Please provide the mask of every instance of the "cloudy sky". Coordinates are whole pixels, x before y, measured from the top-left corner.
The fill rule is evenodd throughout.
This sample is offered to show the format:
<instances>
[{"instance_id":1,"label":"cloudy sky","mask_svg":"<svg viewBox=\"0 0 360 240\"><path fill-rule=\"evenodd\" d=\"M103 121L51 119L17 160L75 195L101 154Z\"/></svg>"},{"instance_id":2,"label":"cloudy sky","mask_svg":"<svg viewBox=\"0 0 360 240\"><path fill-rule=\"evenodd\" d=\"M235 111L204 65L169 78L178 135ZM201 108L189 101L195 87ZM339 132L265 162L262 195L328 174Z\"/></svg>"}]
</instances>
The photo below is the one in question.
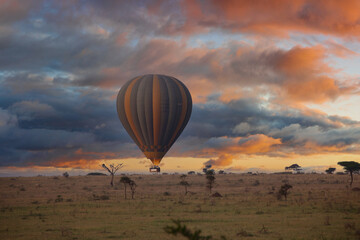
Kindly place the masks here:
<instances>
[{"instance_id":1,"label":"cloudy sky","mask_svg":"<svg viewBox=\"0 0 360 240\"><path fill-rule=\"evenodd\" d=\"M181 80L190 90L193 100L193 113L186 129L162 161L162 172L200 171L204 163L212 163L215 168L231 171L280 171L295 162L310 171L320 171L341 161L360 161L360 1L314 0L234 1L189 0L99 1L74 0L70 1L0 0L0 176L16 175L53 174L68 171L75 174L84 171L101 171L101 163L122 162L126 165L122 170L132 172L147 172L149 163L128 135L117 118L115 98L122 85L131 78L148 73L171 75Z\"/></svg>"}]
</instances>

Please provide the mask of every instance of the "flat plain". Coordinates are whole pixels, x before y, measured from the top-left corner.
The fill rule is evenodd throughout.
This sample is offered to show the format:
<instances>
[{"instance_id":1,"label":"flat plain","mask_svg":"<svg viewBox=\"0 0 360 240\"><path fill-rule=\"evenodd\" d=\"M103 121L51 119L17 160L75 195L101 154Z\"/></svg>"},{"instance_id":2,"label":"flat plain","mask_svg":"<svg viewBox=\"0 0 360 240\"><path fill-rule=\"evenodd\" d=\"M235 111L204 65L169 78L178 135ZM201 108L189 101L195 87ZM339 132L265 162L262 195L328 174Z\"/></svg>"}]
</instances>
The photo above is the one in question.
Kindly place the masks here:
<instances>
[{"instance_id":1,"label":"flat plain","mask_svg":"<svg viewBox=\"0 0 360 240\"><path fill-rule=\"evenodd\" d=\"M301 174L297 175L269 174L250 175L244 174L217 174L213 193L217 192L223 197L212 197L206 187L205 175L188 175L185 180L191 185L187 189L191 192L185 195L184 186L179 185L181 175L127 175L138 185L133 200L128 188L127 199L124 199L124 186L119 181L121 176L115 176L115 187L110 187L110 176L93 176L47 177L43 176L28 177L0 178L0 239L52 239L97 239L185 239L184 237L169 235L163 229L167 226L174 226L173 220L179 220L192 231L201 230L204 237L210 235L215 239L219 239L223 236L229 239L360 239L360 192L352 190L360 187L359 175L355 175L355 181L351 190L348 186L349 175ZM279 200L276 196L281 186L287 183L293 186L287 198Z\"/></svg>"}]
</instances>

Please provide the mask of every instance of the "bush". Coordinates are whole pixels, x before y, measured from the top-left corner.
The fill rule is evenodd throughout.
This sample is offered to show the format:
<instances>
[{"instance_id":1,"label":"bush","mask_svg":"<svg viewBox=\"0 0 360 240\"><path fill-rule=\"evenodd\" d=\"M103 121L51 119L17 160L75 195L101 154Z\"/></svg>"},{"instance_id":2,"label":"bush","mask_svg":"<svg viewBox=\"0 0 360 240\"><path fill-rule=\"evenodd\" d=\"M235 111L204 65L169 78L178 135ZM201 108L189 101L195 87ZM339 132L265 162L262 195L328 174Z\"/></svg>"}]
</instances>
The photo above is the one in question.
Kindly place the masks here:
<instances>
[{"instance_id":1,"label":"bush","mask_svg":"<svg viewBox=\"0 0 360 240\"><path fill-rule=\"evenodd\" d=\"M277 195L278 200L282 200L281 199L283 195L286 201L287 199L288 191L293 187L289 184L285 184L283 185L282 185Z\"/></svg>"},{"instance_id":2,"label":"bush","mask_svg":"<svg viewBox=\"0 0 360 240\"><path fill-rule=\"evenodd\" d=\"M108 200L111 198L107 195L101 195L100 198L100 200Z\"/></svg>"},{"instance_id":3,"label":"bush","mask_svg":"<svg viewBox=\"0 0 360 240\"><path fill-rule=\"evenodd\" d=\"M253 186L259 186L260 184L259 180L256 180L253 184Z\"/></svg>"},{"instance_id":4,"label":"bush","mask_svg":"<svg viewBox=\"0 0 360 240\"><path fill-rule=\"evenodd\" d=\"M211 236L202 236L201 233L202 232L201 230L197 230L193 231L188 228L185 224L181 224L181 221L177 220L172 220L175 225L176 226L166 226L164 229L165 232L171 235L177 236L178 234L181 236L185 237L186 239L193 240L209 240L214 238ZM221 236L221 238L222 240L226 240L227 239L223 236Z\"/></svg>"},{"instance_id":5,"label":"bush","mask_svg":"<svg viewBox=\"0 0 360 240\"><path fill-rule=\"evenodd\" d=\"M63 202L63 199L61 195L58 195L56 199L55 198L55 202Z\"/></svg>"},{"instance_id":6,"label":"bush","mask_svg":"<svg viewBox=\"0 0 360 240\"><path fill-rule=\"evenodd\" d=\"M92 200L108 200L111 198L107 195L99 195L93 194L92 196Z\"/></svg>"},{"instance_id":7,"label":"bush","mask_svg":"<svg viewBox=\"0 0 360 240\"><path fill-rule=\"evenodd\" d=\"M108 176L106 174L97 172L91 172L93 173L88 173L87 176Z\"/></svg>"}]
</instances>

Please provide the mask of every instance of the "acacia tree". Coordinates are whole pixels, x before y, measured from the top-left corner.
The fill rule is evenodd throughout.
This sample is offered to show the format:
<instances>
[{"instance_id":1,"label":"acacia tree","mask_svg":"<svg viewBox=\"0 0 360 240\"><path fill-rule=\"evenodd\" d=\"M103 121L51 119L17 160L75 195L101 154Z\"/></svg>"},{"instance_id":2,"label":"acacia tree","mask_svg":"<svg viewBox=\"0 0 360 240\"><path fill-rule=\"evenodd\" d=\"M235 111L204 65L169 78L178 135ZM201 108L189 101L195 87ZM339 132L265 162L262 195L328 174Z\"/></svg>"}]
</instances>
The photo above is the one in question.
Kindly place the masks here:
<instances>
[{"instance_id":1,"label":"acacia tree","mask_svg":"<svg viewBox=\"0 0 360 240\"><path fill-rule=\"evenodd\" d=\"M187 176L187 175L184 174L180 176L181 180L181 182L179 184L183 186L184 186L185 190L185 194L186 196L188 192L187 188L190 184L185 180Z\"/></svg>"},{"instance_id":2,"label":"acacia tree","mask_svg":"<svg viewBox=\"0 0 360 240\"><path fill-rule=\"evenodd\" d=\"M215 171L213 170L207 170L206 173L207 184L206 186L208 190L209 188L209 193L211 194L212 189L214 186L216 177L215 179Z\"/></svg>"},{"instance_id":3,"label":"acacia tree","mask_svg":"<svg viewBox=\"0 0 360 240\"><path fill-rule=\"evenodd\" d=\"M328 168L328 169L324 171L328 174L333 174L333 172L337 169L335 168Z\"/></svg>"},{"instance_id":4,"label":"acacia tree","mask_svg":"<svg viewBox=\"0 0 360 240\"><path fill-rule=\"evenodd\" d=\"M123 176L122 178L121 176L120 182L124 184L124 198L127 199L126 190L126 188L127 184L131 183L129 182L132 181L129 177L125 176Z\"/></svg>"},{"instance_id":5,"label":"acacia tree","mask_svg":"<svg viewBox=\"0 0 360 240\"><path fill-rule=\"evenodd\" d=\"M104 164L102 164L102 167L107 170L110 174L111 176L111 180L110 184L113 188L113 182L115 173L124 166L123 165L122 163L117 165L116 166L112 164L108 165L110 166L108 167Z\"/></svg>"},{"instance_id":6,"label":"acacia tree","mask_svg":"<svg viewBox=\"0 0 360 240\"><path fill-rule=\"evenodd\" d=\"M302 170L301 168L302 167L297 164L293 164L287 167L285 167L285 170L291 170L295 172L298 172Z\"/></svg>"},{"instance_id":7,"label":"acacia tree","mask_svg":"<svg viewBox=\"0 0 360 240\"><path fill-rule=\"evenodd\" d=\"M345 170L349 172L350 174L351 179L350 182L350 187L352 186L353 180L353 173L359 171L360 171L360 163L353 161L344 161L342 162L338 162L338 165L343 166Z\"/></svg>"}]
</instances>

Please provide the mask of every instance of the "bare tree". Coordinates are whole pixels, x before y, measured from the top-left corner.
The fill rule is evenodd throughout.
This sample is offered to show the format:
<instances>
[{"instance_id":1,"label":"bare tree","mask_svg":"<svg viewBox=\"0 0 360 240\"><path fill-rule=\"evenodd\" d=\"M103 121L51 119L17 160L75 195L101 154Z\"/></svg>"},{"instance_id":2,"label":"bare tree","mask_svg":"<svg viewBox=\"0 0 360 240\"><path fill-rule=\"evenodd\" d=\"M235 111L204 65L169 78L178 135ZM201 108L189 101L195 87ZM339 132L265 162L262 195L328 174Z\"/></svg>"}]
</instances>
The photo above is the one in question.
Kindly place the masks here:
<instances>
[{"instance_id":1,"label":"bare tree","mask_svg":"<svg viewBox=\"0 0 360 240\"><path fill-rule=\"evenodd\" d=\"M213 187L214 187L215 181L215 171L213 170L207 170L206 173L207 184L206 186L209 190L210 195Z\"/></svg>"},{"instance_id":2,"label":"bare tree","mask_svg":"<svg viewBox=\"0 0 360 240\"><path fill-rule=\"evenodd\" d=\"M135 182L136 181L130 180L128 184L129 184L131 192L131 196L133 200L134 198L134 196L137 185Z\"/></svg>"},{"instance_id":3,"label":"bare tree","mask_svg":"<svg viewBox=\"0 0 360 240\"><path fill-rule=\"evenodd\" d=\"M184 174L180 176L181 182L179 184L183 186L184 186L185 190L185 194L186 196L188 192L187 187L191 185L185 180L187 176L187 175Z\"/></svg>"},{"instance_id":4,"label":"bare tree","mask_svg":"<svg viewBox=\"0 0 360 240\"><path fill-rule=\"evenodd\" d=\"M110 166L108 167L104 164L102 164L102 167L107 170L110 174L111 176L111 180L110 184L113 188L113 182L115 173L120 169L123 167L123 163L117 165L116 166L112 164L108 165Z\"/></svg>"}]
</instances>

